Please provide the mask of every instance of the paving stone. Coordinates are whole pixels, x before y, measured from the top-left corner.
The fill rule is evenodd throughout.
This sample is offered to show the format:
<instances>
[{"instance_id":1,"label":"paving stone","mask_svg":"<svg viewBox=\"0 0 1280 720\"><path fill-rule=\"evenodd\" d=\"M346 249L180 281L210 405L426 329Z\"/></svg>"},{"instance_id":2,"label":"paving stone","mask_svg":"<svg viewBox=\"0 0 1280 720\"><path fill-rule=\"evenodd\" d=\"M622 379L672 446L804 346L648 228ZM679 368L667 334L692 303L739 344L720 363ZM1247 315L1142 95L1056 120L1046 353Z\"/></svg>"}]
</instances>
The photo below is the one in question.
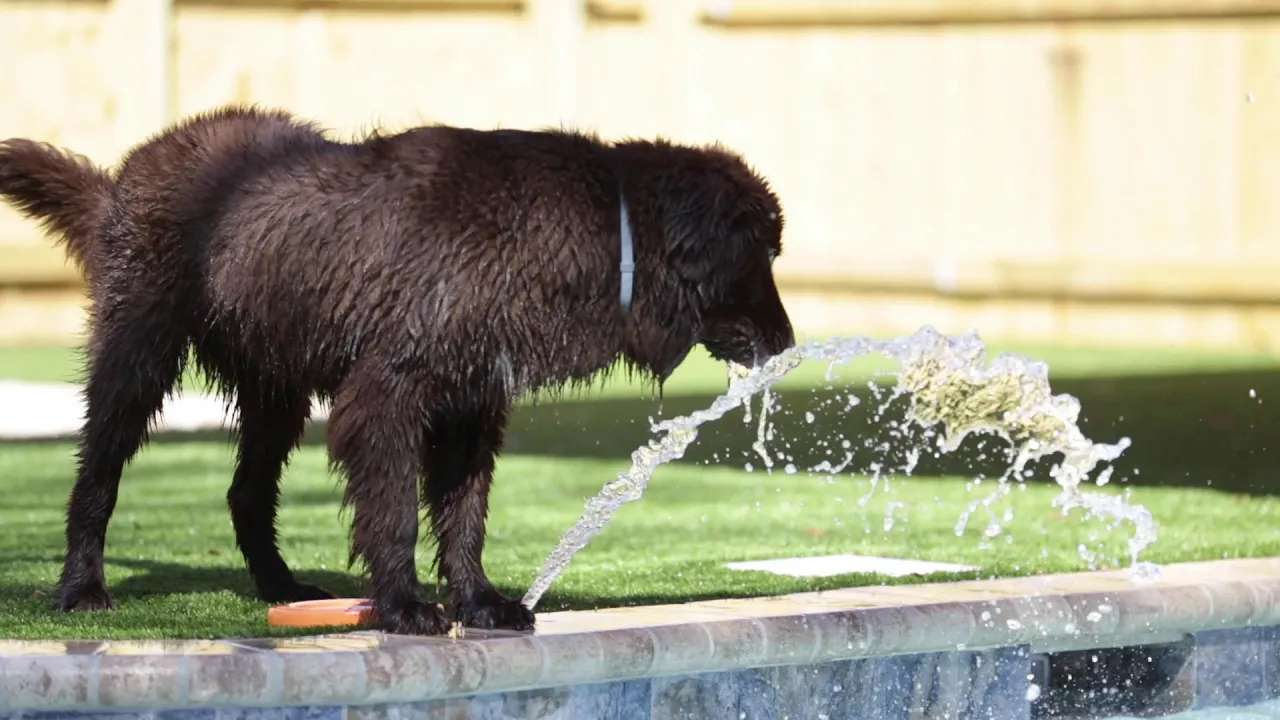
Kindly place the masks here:
<instances>
[{"instance_id":1,"label":"paving stone","mask_svg":"<svg viewBox=\"0 0 1280 720\"><path fill-rule=\"evenodd\" d=\"M46 709L95 706L98 701L91 680L97 672L98 657L76 655L0 657L0 696L10 708L23 708Z\"/></svg>"},{"instance_id":2,"label":"paving stone","mask_svg":"<svg viewBox=\"0 0 1280 720\"><path fill-rule=\"evenodd\" d=\"M99 701L103 706L116 707L144 707L150 704L178 705L187 698L187 658L181 655L142 656L120 655L105 655L100 658L97 684Z\"/></svg>"}]
</instances>

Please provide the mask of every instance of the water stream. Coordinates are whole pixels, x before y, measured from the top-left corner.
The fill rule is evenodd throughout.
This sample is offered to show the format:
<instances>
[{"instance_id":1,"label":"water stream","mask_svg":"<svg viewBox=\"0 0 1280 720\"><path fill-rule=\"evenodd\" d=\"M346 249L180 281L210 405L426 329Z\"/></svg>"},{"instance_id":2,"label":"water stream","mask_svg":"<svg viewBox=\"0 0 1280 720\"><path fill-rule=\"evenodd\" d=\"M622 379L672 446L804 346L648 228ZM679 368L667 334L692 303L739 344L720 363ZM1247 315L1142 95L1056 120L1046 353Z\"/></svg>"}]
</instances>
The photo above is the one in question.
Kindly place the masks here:
<instances>
[{"instance_id":1,"label":"water stream","mask_svg":"<svg viewBox=\"0 0 1280 720\"><path fill-rule=\"evenodd\" d=\"M1087 516L1133 526L1127 547L1134 569L1147 576L1154 568L1139 561L1142 551L1156 540L1156 526L1148 510L1117 495L1084 490L1088 484L1105 485L1111 477L1111 464L1130 444L1126 438L1113 444L1093 443L1078 428L1079 402L1069 395L1052 395L1046 364L1007 354L988 360L983 343L974 335L950 337L926 327L911 336L895 339L837 338L794 347L752 370L732 369L729 389L705 409L652 424L654 438L631 453L631 465L588 501L580 520L562 536L522 601L531 610L572 560L607 524L622 505L640 498L658 467L681 457L698 436L699 428L739 407L746 409L746 423L752 423L752 398L762 395L752 448L768 470L775 462L767 447L772 437L768 417L776 402L770 389L805 360L830 363L829 378L836 367L876 353L898 362L897 385L890 392L874 386L873 391L882 402L876 412L877 419L891 402L905 395L910 401L906 422L930 431L924 435L935 444L925 450L942 455L956 450L967 436L977 433L997 435L1009 444L1009 462L994 492L964 509L955 531L961 535L971 515L1007 494L1014 481L1023 479L1029 462L1053 456L1049 474L1061 489L1053 504L1064 514L1080 508ZM828 460L809 468L811 472L835 474L848 468L850 457L834 467ZM908 474L918 458L921 448L907 448ZM994 517L984 534L999 533L998 522ZM883 470L876 464L872 475L878 482ZM859 403L851 394L845 412ZM1081 555L1092 561L1088 549L1081 545ZM892 526L892 511L885 519L886 528ZM797 471L788 463L786 473Z\"/></svg>"}]
</instances>

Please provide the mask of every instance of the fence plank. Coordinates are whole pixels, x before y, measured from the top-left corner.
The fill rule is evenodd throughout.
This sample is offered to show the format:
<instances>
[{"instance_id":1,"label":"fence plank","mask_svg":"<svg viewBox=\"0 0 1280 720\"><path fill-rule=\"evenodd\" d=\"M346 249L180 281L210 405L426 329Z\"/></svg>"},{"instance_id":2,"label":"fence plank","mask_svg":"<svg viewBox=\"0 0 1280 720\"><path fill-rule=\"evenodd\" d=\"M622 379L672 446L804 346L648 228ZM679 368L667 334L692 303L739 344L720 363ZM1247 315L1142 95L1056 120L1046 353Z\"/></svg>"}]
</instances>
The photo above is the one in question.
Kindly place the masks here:
<instances>
[{"instance_id":1,"label":"fence plank","mask_svg":"<svg viewBox=\"0 0 1280 720\"><path fill-rule=\"evenodd\" d=\"M732 2L710 0L703 5L702 19L707 23L733 27L942 24L1053 22L1201 18L1233 18L1280 16L1280 0L864 0L855 2L846 0L785 2L781 0L736 0Z\"/></svg>"}]
</instances>

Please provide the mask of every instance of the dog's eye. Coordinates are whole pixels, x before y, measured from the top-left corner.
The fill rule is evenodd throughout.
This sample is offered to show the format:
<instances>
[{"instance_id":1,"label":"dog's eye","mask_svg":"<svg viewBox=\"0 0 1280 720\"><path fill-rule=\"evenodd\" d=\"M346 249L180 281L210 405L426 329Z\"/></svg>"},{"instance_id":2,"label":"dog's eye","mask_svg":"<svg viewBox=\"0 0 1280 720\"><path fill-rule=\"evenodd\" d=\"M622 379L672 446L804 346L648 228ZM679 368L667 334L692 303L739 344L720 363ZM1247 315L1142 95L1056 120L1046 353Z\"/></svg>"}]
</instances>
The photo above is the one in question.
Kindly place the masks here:
<instances>
[{"instance_id":1,"label":"dog's eye","mask_svg":"<svg viewBox=\"0 0 1280 720\"><path fill-rule=\"evenodd\" d=\"M778 251L771 248L768 252L768 258L771 265L775 262L779 255Z\"/></svg>"}]
</instances>

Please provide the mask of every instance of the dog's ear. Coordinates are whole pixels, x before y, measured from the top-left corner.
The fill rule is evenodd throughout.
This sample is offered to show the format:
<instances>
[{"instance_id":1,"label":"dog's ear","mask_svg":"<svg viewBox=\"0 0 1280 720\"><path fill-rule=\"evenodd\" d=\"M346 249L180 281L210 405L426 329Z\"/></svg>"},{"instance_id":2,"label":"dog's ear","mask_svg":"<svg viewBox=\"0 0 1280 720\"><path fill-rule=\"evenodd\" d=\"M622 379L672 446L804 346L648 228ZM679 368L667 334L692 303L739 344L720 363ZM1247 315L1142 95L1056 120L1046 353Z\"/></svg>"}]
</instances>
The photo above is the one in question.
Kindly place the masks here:
<instances>
[{"instance_id":1,"label":"dog's ear","mask_svg":"<svg viewBox=\"0 0 1280 720\"><path fill-rule=\"evenodd\" d=\"M667 201L664 217L668 266L685 282L694 286L700 294L715 294L723 289L716 286L736 275L725 270L739 264L754 239L752 201L742 186L726 173L713 169L705 169L699 172L684 173L672 178L664 196Z\"/></svg>"}]
</instances>

